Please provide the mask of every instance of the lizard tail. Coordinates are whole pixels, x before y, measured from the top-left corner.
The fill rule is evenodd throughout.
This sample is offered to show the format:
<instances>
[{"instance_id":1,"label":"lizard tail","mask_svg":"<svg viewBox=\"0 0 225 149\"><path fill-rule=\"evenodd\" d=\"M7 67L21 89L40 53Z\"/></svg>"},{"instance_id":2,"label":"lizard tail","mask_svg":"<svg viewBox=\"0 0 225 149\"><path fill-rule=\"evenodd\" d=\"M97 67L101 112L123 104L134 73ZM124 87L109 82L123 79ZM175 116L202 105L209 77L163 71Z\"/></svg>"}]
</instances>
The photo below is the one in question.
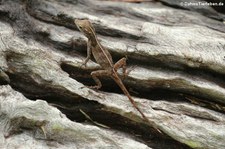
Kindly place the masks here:
<instances>
[{"instance_id":1,"label":"lizard tail","mask_svg":"<svg viewBox=\"0 0 225 149\"><path fill-rule=\"evenodd\" d=\"M119 77L116 72L112 75L113 80L116 82L123 92L128 98L135 109L141 114L145 121L146 121L152 124L153 128L154 128L160 133L162 133L157 127L154 122L150 121L145 115L139 108L136 104L134 100L133 100L131 96L124 85L122 81Z\"/></svg>"},{"instance_id":2,"label":"lizard tail","mask_svg":"<svg viewBox=\"0 0 225 149\"><path fill-rule=\"evenodd\" d=\"M136 104L134 100L132 98L130 94L124 85L122 81L117 74L118 73L114 73L114 75L112 77L113 79L121 89L123 92L128 98L133 106L142 116L146 121L149 121L147 117L145 115L139 108Z\"/></svg>"}]
</instances>

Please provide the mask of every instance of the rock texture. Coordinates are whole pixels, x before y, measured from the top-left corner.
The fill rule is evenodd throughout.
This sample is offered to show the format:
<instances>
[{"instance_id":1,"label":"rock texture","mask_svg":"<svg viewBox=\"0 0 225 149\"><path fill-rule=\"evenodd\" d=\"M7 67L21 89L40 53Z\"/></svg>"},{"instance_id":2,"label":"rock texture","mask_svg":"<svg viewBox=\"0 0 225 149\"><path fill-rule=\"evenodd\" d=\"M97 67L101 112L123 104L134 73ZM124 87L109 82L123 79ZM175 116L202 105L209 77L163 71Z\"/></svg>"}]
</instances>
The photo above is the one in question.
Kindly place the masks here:
<instances>
[{"instance_id":1,"label":"rock texture","mask_svg":"<svg viewBox=\"0 0 225 149\"><path fill-rule=\"evenodd\" d=\"M0 120L1 126L1 142L0 146L3 148L52 148L118 148L136 148L137 146L141 149L146 149L150 148L143 144L133 140L126 135L122 133L115 133L109 130L105 130L94 126L77 123L71 121L63 114L59 110L48 105L46 101L41 100L31 101L29 100L19 93L15 91L9 86L1 86L0 90L1 122Z\"/></svg>"},{"instance_id":2,"label":"rock texture","mask_svg":"<svg viewBox=\"0 0 225 149\"><path fill-rule=\"evenodd\" d=\"M35 146L45 148L163 148L225 148L225 117L224 113L225 95L225 26L221 19L225 16L209 7L204 7L211 15L205 15L201 9L187 8L181 5L179 1L173 2L165 0L141 3L126 3L106 1L89 0L75 1L31 0L21 1L17 0L13 1L8 0L0 3L0 86L1 142L2 148L22 148ZM103 86L100 90L89 89L85 86L94 84L90 76L90 72L100 68L94 61L89 61L86 68L80 67L86 55L86 39L77 29L73 22L74 18L88 18L93 23L99 39L104 47L109 49L115 61L124 56L128 57L128 69L129 73L124 82L140 108L148 117L151 123L145 122L126 97L121 92L114 82L108 78L102 78Z\"/></svg>"}]
</instances>

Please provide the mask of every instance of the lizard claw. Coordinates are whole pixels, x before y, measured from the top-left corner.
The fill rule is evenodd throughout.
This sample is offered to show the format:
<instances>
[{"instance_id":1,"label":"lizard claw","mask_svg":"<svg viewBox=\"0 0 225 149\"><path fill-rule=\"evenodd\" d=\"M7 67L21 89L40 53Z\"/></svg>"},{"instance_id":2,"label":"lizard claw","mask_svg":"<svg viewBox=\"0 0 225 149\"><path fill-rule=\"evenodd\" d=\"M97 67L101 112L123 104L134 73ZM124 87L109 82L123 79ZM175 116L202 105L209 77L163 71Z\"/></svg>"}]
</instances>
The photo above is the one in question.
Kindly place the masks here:
<instances>
[{"instance_id":1,"label":"lizard claw","mask_svg":"<svg viewBox=\"0 0 225 149\"><path fill-rule=\"evenodd\" d=\"M79 68L87 68L86 67L86 63L83 62L80 66ZM83 66L84 66L85 67L83 67Z\"/></svg>"},{"instance_id":2,"label":"lizard claw","mask_svg":"<svg viewBox=\"0 0 225 149\"><path fill-rule=\"evenodd\" d=\"M133 66L128 70L123 73L122 80L124 80L130 73L132 71L135 69L136 65L134 66Z\"/></svg>"}]
</instances>

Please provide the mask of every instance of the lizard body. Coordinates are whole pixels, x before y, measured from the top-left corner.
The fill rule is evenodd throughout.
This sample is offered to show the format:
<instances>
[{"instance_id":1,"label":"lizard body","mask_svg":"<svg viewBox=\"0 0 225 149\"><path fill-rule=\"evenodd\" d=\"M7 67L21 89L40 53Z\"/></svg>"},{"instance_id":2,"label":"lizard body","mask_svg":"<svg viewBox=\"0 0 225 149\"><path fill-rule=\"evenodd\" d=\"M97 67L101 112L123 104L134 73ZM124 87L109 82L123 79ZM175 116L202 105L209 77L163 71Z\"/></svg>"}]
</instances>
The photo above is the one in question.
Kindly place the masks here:
<instances>
[{"instance_id":1,"label":"lizard body","mask_svg":"<svg viewBox=\"0 0 225 149\"><path fill-rule=\"evenodd\" d=\"M108 50L102 47L96 36L94 28L89 20L85 19L83 20L77 19L74 21L79 30L88 38L87 45L87 57L84 62L85 67L86 65L86 64L90 58L91 54L91 52L96 61L101 67L103 70L94 71L91 73L92 77L96 83L98 85L90 87L99 89L102 85L98 77L103 76L108 76L112 78L117 84L128 98L134 107L142 116L146 121L149 121L145 115L143 113L138 107L126 88L118 75L117 70L122 67L123 68L123 72L125 75L126 58L123 58L114 64L112 58L112 57Z\"/></svg>"}]
</instances>

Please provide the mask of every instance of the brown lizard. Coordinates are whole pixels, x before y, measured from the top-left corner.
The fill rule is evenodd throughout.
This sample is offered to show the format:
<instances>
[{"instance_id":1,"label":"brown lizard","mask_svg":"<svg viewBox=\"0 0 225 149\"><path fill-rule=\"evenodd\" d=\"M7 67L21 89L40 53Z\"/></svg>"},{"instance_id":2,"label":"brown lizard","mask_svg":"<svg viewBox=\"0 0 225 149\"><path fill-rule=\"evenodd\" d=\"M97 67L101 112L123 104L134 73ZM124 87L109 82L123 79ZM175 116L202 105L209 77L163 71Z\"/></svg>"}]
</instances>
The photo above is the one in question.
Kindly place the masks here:
<instances>
[{"instance_id":1,"label":"brown lizard","mask_svg":"<svg viewBox=\"0 0 225 149\"><path fill-rule=\"evenodd\" d=\"M90 58L91 54L91 52L96 61L101 67L104 70L93 71L91 74L92 78L93 78L97 85L95 86L91 86L91 88L95 88L97 89L101 88L102 85L98 77L103 76L108 76L112 78L118 85L119 86L135 108L142 116L146 121L149 121L145 115L143 113L138 107L126 88L118 75L117 70L122 67L123 69L123 74L125 74L126 70L126 58L123 58L114 64L112 58L112 57L108 50L104 48L103 47L98 40L93 26L89 20L85 19L81 20L82 19L75 19L74 23L75 23L79 30L88 38L87 45L87 57L84 62L83 65L87 66L86 65L86 64Z\"/></svg>"}]
</instances>

